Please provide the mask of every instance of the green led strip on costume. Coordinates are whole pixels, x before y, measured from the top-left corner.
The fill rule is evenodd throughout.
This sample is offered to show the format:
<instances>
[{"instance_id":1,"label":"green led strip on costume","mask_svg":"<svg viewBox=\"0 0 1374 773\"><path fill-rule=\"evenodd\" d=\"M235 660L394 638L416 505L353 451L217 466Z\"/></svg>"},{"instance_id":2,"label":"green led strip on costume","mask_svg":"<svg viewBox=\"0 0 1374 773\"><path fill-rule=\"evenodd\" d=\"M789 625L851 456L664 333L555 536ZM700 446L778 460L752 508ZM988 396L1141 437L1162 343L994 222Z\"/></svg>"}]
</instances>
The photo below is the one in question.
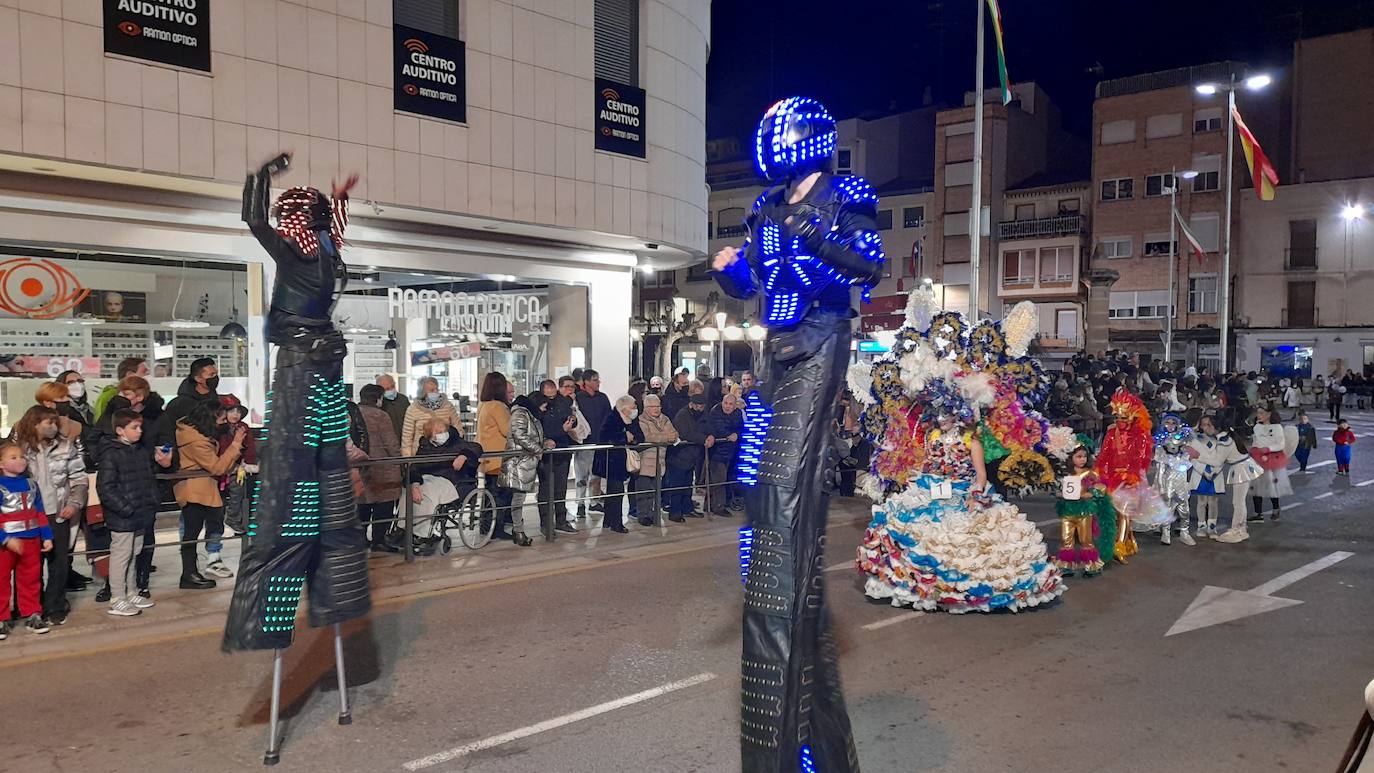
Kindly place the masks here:
<instances>
[{"instance_id":1,"label":"green led strip on costume","mask_svg":"<svg viewBox=\"0 0 1374 773\"><path fill-rule=\"evenodd\" d=\"M261 496L262 483L261 478L255 478L253 481L252 491L250 497L249 516L247 528L247 535L251 538L256 536L258 531L257 515L258 511L258 507Z\"/></svg>"},{"instance_id":2,"label":"green led strip on costume","mask_svg":"<svg viewBox=\"0 0 1374 773\"><path fill-rule=\"evenodd\" d=\"M307 394L305 425L303 435L303 444L310 447L318 447L324 443L342 442L348 437L349 423L346 404L346 395L341 381L331 381L317 373L313 373Z\"/></svg>"},{"instance_id":3,"label":"green led strip on costume","mask_svg":"<svg viewBox=\"0 0 1374 773\"><path fill-rule=\"evenodd\" d=\"M301 592L306 579L304 575L291 575L269 578L266 590L262 624L263 633L282 633L294 631L296 612L299 604Z\"/></svg>"},{"instance_id":4,"label":"green led strip on costume","mask_svg":"<svg viewBox=\"0 0 1374 773\"><path fill-rule=\"evenodd\" d=\"M306 538L318 536L320 532L321 516L321 481L297 481L294 485L290 506L289 518L283 523L280 536L288 538Z\"/></svg>"}]
</instances>

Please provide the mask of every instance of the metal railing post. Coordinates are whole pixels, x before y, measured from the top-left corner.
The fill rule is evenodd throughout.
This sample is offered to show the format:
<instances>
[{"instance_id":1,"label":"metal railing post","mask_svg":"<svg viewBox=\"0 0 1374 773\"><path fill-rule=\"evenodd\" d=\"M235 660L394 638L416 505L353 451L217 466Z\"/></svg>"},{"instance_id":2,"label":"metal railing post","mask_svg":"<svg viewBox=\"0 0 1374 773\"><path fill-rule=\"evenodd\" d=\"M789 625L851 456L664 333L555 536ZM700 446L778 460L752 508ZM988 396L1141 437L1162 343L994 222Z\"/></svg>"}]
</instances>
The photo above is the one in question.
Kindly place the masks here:
<instances>
[{"instance_id":1,"label":"metal railing post","mask_svg":"<svg viewBox=\"0 0 1374 773\"><path fill-rule=\"evenodd\" d=\"M663 473L666 463L666 452L661 447L655 450L655 460L656 464L654 480L655 484L654 501L654 505L655 519L658 526L663 527L662 487Z\"/></svg>"},{"instance_id":2,"label":"metal railing post","mask_svg":"<svg viewBox=\"0 0 1374 773\"><path fill-rule=\"evenodd\" d=\"M414 502L410 492L411 463L406 462L402 464L404 512L405 533L401 541L402 548L406 562L414 562L415 556L412 547L415 521Z\"/></svg>"},{"instance_id":3,"label":"metal railing post","mask_svg":"<svg viewBox=\"0 0 1374 773\"><path fill-rule=\"evenodd\" d=\"M555 522L556 518L556 505L554 499L556 488L554 477L554 469L553 454L548 451L556 451L556 449L547 449L545 453L547 486L541 484L538 488L546 488L549 493L549 501L547 505L548 518L545 517L545 503L538 503L541 521L541 530L546 542L553 542L556 538ZM538 500L538 493L535 498Z\"/></svg>"}]
</instances>

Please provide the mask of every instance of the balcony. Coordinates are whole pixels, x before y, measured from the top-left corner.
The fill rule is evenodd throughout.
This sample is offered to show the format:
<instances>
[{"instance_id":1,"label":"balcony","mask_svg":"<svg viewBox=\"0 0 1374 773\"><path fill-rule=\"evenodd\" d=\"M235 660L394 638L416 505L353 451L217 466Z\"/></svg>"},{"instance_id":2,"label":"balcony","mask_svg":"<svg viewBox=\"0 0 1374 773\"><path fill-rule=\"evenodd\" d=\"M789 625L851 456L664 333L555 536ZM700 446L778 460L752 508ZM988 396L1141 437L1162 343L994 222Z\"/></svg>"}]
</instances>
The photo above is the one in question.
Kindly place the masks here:
<instances>
[{"instance_id":1,"label":"balcony","mask_svg":"<svg viewBox=\"0 0 1374 773\"><path fill-rule=\"evenodd\" d=\"M1084 215L1076 213L1029 220L1000 221L998 225L998 239L1005 240L1081 235L1086 232L1086 219Z\"/></svg>"},{"instance_id":2,"label":"balcony","mask_svg":"<svg viewBox=\"0 0 1374 773\"><path fill-rule=\"evenodd\" d=\"M1036 340L1040 347L1047 351L1076 351L1080 349L1079 339L1077 335L1059 335L1053 336L1041 335L1037 335Z\"/></svg>"}]
</instances>

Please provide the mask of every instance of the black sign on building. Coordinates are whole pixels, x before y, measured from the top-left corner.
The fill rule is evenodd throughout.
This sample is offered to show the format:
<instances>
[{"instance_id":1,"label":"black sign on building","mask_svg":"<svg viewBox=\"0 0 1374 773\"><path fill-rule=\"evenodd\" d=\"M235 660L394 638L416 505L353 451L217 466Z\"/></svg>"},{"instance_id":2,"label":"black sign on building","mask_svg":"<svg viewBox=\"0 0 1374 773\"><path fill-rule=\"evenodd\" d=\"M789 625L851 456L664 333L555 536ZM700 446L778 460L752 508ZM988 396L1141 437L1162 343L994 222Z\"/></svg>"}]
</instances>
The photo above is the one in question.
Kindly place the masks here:
<instances>
[{"instance_id":1,"label":"black sign on building","mask_svg":"<svg viewBox=\"0 0 1374 773\"><path fill-rule=\"evenodd\" d=\"M209 0L103 0L104 49L106 53L122 55L148 61L188 68L207 72L211 72L210 21Z\"/></svg>"},{"instance_id":2,"label":"black sign on building","mask_svg":"<svg viewBox=\"0 0 1374 773\"><path fill-rule=\"evenodd\" d=\"M618 83L598 76L595 80L596 96L595 149L641 158L646 157L645 120L646 92L641 88Z\"/></svg>"},{"instance_id":3,"label":"black sign on building","mask_svg":"<svg viewBox=\"0 0 1374 773\"><path fill-rule=\"evenodd\" d=\"M465 45L463 41L401 25L395 24L393 28L394 108L400 111L455 122L466 122L465 77Z\"/></svg>"}]
</instances>

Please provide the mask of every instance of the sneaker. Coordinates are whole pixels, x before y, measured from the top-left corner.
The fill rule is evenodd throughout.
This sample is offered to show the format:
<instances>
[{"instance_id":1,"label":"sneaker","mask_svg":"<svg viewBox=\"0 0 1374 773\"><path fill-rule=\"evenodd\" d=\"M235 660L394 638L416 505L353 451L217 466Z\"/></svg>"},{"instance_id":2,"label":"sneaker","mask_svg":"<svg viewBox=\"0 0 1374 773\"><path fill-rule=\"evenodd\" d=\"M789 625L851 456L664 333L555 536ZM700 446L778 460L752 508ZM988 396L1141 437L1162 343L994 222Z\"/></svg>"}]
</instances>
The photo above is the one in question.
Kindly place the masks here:
<instances>
[{"instance_id":1,"label":"sneaker","mask_svg":"<svg viewBox=\"0 0 1374 773\"><path fill-rule=\"evenodd\" d=\"M220 578L230 578L235 575L221 559L216 559L208 563L205 569L205 573Z\"/></svg>"},{"instance_id":2,"label":"sneaker","mask_svg":"<svg viewBox=\"0 0 1374 773\"><path fill-rule=\"evenodd\" d=\"M110 601L112 594L110 585L107 582L96 595L94 600L98 603L104 603Z\"/></svg>"},{"instance_id":3,"label":"sneaker","mask_svg":"<svg viewBox=\"0 0 1374 773\"><path fill-rule=\"evenodd\" d=\"M46 634L50 629L48 625L39 614L35 613L27 617L25 622L25 626L30 633L39 634Z\"/></svg>"},{"instance_id":4,"label":"sneaker","mask_svg":"<svg viewBox=\"0 0 1374 773\"><path fill-rule=\"evenodd\" d=\"M61 612L55 612L45 615L45 619L50 625L55 626L64 625L67 620L68 612L63 611Z\"/></svg>"},{"instance_id":5,"label":"sneaker","mask_svg":"<svg viewBox=\"0 0 1374 773\"><path fill-rule=\"evenodd\" d=\"M1187 546L1195 546L1196 542L1189 530L1185 529L1178 534L1181 543Z\"/></svg>"},{"instance_id":6,"label":"sneaker","mask_svg":"<svg viewBox=\"0 0 1374 773\"><path fill-rule=\"evenodd\" d=\"M1265 519L1263 513L1258 512L1247 516L1246 522L1263 522Z\"/></svg>"},{"instance_id":7,"label":"sneaker","mask_svg":"<svg viewBox=\"0 0 1374 773\"><path fill-rule=\"evenodd\" d=\"M138 594L134 594L125 599L125 603L139 609L147 609L155 606L155 602Z\"/></svg>"},{"instance_id":8,"label":"sneaker","mask_svg":"<svg viewBox=\"0 0 1374 773\"><path fill-rule=\"evenodd\" d=\"M1243 529L1229 529L1217 537L1217 541L1223 543L1232 544L1242 542L1248 539L1248 532Z\"/></svg>"},{"instance_id":9,"label":"sneaker","mask_svg":"<svg viewBox=\"0 0 1374 773\"><path fill-rule=\"evenodd\" d=\"M138 589L136 596L137 595L145 599L151 598L150 590L146 587L142 587Z\"/></svg>"},{"instance_id":10,"label":"sneaker","mask_svg":"<svg viewBox=\"0 0 1374 773\"><path fill-rule=\"evenodd\" d=\"M119 599L112 603L107 609L107 614L114 616L131 617L141 614L141 610L134 606L124 599Z\"/></svg>"},{"instance_id":11,"label":"sneaker","mask_svg":"<svg viewBox=\"0 0 1374 773\"><path fill-rule=\"evenodd\" d=\"M8 638L12 626L8 620L0 621L0 642Z\"/></svg>"}]
</instances>

